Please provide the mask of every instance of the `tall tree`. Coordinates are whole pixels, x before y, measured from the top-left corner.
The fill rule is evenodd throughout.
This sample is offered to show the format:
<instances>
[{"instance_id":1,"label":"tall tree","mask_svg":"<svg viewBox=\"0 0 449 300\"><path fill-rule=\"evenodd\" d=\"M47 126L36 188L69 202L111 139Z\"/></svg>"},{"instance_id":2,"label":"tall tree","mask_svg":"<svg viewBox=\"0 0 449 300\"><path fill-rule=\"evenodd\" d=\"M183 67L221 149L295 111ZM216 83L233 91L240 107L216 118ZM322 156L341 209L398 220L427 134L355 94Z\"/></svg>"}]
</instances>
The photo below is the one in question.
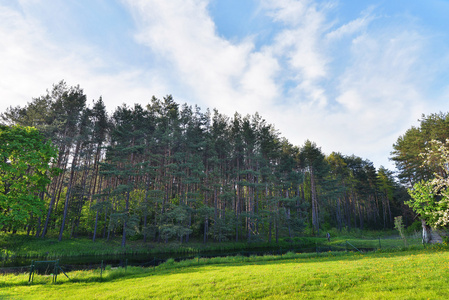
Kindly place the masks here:
<instances>
[{"instance_id":1,"label":"tall tree","mask_svg":"<svg viewBox=\"0 0 449 300\"><path fill-rule=\"evenodd\" d=\"M419 154L425 152L426 145L432 140L437 140L443 142L449 137L449 113L437 113L439 114L422 115L419 127L411 127L404 135L400 136L393 146L392 156L391 159L395 162L396 166L399 171L398 176L402 182L406 184L410 187L415 183L419 182L422 180L427 180L432 177L435 171L431 166L423 164L423 158Z\"/></svg>"},{"instance_id":2,"label":"tall tree","mask_svg":"<svg viewBox=\"0 0 449 300\"><path fill-rule=\"evenodd\" d=\"M57 119L61 119L61 123L65 122L63 135L61 137L62 147L67 149L67 155L72 157L70 169L70 174L67 186L66 196L64 204L64 211L58 239L60 241L62 238L65 227L65 223L67 215L70 198L74 184L75 176L81 148L83 135L88 118L88 112L85 107L86 103L86 97L83 92L83 90L78 87L74 87L68 88L63 84L52 91L57 95L53 104L52 102L53 109L57 115ZM69 150L74 146L73 153Z\"/></svg>"},{"instance_id":3,"label":"tall tree","mask_svg":"<svg viewBox=\"0 0 449 300\"><path fill-rule=\"evenodd\" d=\"M0 224L2 230L7 228L15 230L21 225L26 224L32 216L42 216L44 205L42 198L43 193L46 192L46 186L50 183L51 177L56 174L57 169L50 166L57 155L57 149L52 145L51 141L46 141L37 129L31 127L13 126L12 127L0 125Z\"/></svg>"},{"instance_id":4,"label":"tall tree","mask_svg":"<svg viewBox=\"0 0 449 300\"><path fill-rule=\"evenodd\" d=\"M308 140L307 140L303 146L300 151L300 157L301 165L304 171L307 175L308 180L310 185L312 216L312 229L315 234L319 234L319 211L318 188L318 184L320 180L322 180L325 173L328 167L326 163L324 154L322 153L320 148L314 143Z\"/></svg>"}]
</instances>

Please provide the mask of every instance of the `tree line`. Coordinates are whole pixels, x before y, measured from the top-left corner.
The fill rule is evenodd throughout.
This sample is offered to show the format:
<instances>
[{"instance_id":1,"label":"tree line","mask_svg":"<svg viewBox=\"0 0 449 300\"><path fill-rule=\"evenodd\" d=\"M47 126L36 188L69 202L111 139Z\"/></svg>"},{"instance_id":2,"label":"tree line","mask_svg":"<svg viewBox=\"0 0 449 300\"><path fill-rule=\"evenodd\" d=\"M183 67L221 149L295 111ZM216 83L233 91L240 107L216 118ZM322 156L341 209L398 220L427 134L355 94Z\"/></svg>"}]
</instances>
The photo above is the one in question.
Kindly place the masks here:
<instances>
[{"instance_id":1,"label":"tree line","mask_svg":"<svg viewBox=\"0 0 449 300\"><path fill-rule=\"evenodd\" d=\"M5 225L1 228L6 231L25 230L39 238L50 234L65 237L89 236L93 239L121 237L123 246L129 238L156 242L200 240L206 243L210 241L258 241L277 242L281 238L291 239L304 233L319 234L321 230L389 229L394 226L393 216L404 215L406 222L411 223L413 217L406 214L404 202L409 199L405 188L396 182L392 172L382 167L377 170L370 161L353 155L349 156L334 152L326 156L316 144L308 140L301 146L294 146L258 114L243 116L236 112L231 118L215 110L202 112L198 106L179 105L170 95L160 99L153 96L147 105L120 106L109 114L101 97L88 105L86 96L80 86L69 86L62 80L43 96L33 99L23 107L10 107L1 116L3 124L35 127L47 140L51 140L59 151L52 167L62 170L40 192L45 206L40 213L28 215L26 225Z\"/></svg>"}]
</instances>

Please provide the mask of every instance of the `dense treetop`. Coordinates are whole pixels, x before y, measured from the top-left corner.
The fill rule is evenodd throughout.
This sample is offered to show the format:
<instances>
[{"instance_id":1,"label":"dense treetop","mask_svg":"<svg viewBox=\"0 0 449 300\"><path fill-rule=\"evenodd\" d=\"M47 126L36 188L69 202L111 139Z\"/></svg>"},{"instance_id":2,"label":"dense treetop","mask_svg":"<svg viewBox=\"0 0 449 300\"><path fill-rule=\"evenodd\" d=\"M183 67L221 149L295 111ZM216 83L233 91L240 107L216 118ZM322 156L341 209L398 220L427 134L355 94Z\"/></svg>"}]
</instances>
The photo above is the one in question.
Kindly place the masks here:
<instances>
[{"instance_id":1,"label":"dense treetop","mask_svg":"<svg viewBox=\"0 0 449 300\"><path fill-rule=\"evenodd\" d=\"M440 172L439 167L435 165L433 166L424 164L424 158L421 154L426 153L426 148L432 140L443 142L449 138L449 113L437 113L439 114L422 115L419 127L412 127L406 131L404 135L400 136L393 146L392 159L394 161L399 172L397 177L404 183L411 186L421 180L427 180L433 177L433 172Z\"/></svg>"}]
</instances>

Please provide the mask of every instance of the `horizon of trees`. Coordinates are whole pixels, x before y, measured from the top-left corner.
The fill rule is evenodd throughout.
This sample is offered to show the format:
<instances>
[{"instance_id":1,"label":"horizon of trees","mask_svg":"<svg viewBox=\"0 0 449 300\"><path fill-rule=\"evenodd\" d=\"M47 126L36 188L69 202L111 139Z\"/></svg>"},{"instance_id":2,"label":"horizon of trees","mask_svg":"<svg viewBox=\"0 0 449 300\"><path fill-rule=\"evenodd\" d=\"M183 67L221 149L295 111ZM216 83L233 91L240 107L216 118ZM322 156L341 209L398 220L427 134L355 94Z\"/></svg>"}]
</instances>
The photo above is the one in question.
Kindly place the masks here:
<instances>
[{"instance_id":1,"label":"horizon of trees","mask_svg":"<svg viewBox=\"0 0 449 300\"><path fill-rule=\"evenodd\" d=\"M371 161L353 155L349 156L334 152L326 156L316 144L308 140L301 146L294 146L258 114L242 116L236 112L232 117L221 114L217 110L202 112L198 106L178 105L170 95L160 99L153 97L147 105L119 106L109 115L101 97L88 106L84 92L79 86L70 87L62 80L43 96L35 98L24 107L11 107L1 115L4 124L35 127L58 148L59 153L54 166L62 170L47 186L43 195L46 207L39 217L35 214L26 227L28 233L42 238L49 234L57 235L60 241L63 237L91 236L91 240L121 236L123 247L129 238L158 242L200 240L205 243L209 241L277 241L281 238L293 238L307 233L318 235L322 230L393 229L395 216L403 214L405 223L409 225L413 222L413 215L404 202L409 199L406 188L397 182L392 172L382 167L376 170ZM19 228L4 225L3 230L10 232Z\"/></svg>"}]
</instances>

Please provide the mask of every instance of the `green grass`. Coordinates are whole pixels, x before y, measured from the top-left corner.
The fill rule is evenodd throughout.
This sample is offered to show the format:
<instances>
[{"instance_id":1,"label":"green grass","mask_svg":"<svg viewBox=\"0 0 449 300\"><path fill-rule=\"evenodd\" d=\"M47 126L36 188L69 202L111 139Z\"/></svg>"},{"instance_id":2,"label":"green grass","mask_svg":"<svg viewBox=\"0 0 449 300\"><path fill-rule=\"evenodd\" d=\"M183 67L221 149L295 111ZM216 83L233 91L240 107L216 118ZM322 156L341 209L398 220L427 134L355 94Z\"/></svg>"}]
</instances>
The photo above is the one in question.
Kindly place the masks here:
<instances>
[{"instance_id":1,"label":"green grass","mask_svg":"<svg viewBox=\"0 0 449 300\"><path fill-rule=\"evenodd\" d=\"M388 249L402 247L418 246L422 246L422 241L421 237L413 236L408 237L404 245L404 240L400 239L397 235L390 238L381 238L380 240L375 238L359 238L348 236L344 236L332 239L331 238L330 246L337 246L345 244L346 241L359 248L370 248L379 249L386 248ZM323 244L327 245L328 243L326 242Z\"/></svg>"},{"instance_id":2,"label":"green grass","mask_svg":"<svg viewBox=\"0 0 449 300\"><path fill-rule=\"evenodd\" d=\"M282 257L276 256L254 257L236 257L194 260L177 263L171 260L155 269L131 268L106 270L100 279L99 270L72 272L68 274L72 281L68 281L63 275L58 277L58 284L51 284L51 277L36 276L33 284L28 284L28 274L0 276L0 298L13 299L144 299L148 298L177 299L200 298L209 299L251 299L255 298L282 299L309 299L320 298L343 299L449 299L449 253L445 246L435 246L427 249L402 251L385 253L375 252L363 255L358 253L287 254Z\"/></svg>"}]
</instances>

